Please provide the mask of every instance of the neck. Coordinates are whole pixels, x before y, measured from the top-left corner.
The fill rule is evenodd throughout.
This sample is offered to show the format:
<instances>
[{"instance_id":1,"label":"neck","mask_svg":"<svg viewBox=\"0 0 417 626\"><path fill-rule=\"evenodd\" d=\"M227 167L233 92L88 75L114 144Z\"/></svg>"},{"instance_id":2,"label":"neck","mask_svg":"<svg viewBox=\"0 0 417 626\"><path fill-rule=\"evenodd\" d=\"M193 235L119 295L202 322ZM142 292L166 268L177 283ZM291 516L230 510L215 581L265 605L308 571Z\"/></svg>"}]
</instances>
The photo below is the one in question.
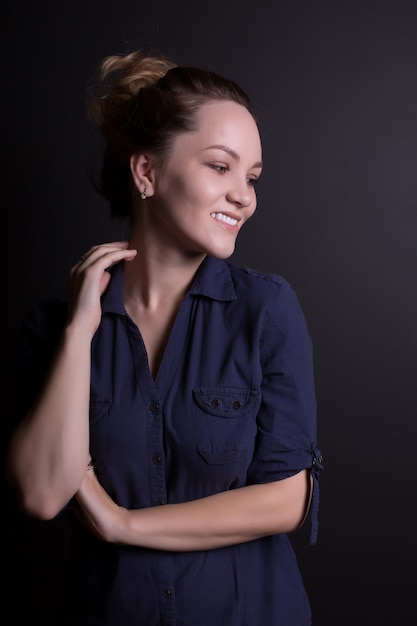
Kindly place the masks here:
<instances>
[{"instance_id":1,"label":"neck","mask_svg":"<svg viewBox=\"0 0 417 626\"><path fill-rule=\"evenodd\" d=\"M185 257L159 250L150 250L145 248L142 243L138 245L132 240L131 247L139 250L135 259L124 264L123 288L125 304L130 303L148 310L155 310L162 304L172 303L176 307L184 298L193 280L198 269L206 255L201 254L197 256Z\"/></svg>"}]
</instances>

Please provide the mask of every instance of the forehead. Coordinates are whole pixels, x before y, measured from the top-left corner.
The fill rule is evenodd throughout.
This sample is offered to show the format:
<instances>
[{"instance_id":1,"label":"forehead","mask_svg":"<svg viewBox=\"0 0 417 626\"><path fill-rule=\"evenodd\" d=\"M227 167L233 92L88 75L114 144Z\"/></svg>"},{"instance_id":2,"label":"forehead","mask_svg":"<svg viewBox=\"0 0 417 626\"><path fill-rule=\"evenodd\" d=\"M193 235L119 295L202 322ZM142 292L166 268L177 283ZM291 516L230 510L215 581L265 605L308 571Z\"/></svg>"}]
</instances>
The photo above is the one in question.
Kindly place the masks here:
<instances>
[{"instance_id":1,"label":"forehead","mask_svg":"<svg viewBox=\"0 0 417 626\"><path fill-rule=\"evenodd\" d=\"M247 155L251 160L256 161L261 159L261 140L256 122L251 113L243 106L231 101L212 101L201 106L197 118L197 126L195 130L179 135L176 148L203 150L211 145L226 145L240 155Z\"/></svg>"}]
</instances>

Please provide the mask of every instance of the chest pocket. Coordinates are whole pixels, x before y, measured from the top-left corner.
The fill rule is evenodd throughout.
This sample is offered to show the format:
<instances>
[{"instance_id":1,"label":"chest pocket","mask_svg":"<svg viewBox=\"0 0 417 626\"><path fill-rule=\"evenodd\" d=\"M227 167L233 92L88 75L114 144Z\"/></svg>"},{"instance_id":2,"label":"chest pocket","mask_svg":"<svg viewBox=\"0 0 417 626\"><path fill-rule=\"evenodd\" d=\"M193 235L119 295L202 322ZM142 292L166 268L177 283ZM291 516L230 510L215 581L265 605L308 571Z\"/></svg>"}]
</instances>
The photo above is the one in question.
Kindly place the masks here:
<instances>
[{"instance_id":1,"label":"chest pocket","mask_svg":"<svg viewBox=\"0 0 417 626\"><path fill-rule=\"evenodd\" d=\"M256 389L232 387L211 387L192 390L195 403L195 421L197 449L209 464L234 463L244 456L252 456L257 428L256 423L256 418L260 403L260 393Z\"/></svg>"}]
</instances>

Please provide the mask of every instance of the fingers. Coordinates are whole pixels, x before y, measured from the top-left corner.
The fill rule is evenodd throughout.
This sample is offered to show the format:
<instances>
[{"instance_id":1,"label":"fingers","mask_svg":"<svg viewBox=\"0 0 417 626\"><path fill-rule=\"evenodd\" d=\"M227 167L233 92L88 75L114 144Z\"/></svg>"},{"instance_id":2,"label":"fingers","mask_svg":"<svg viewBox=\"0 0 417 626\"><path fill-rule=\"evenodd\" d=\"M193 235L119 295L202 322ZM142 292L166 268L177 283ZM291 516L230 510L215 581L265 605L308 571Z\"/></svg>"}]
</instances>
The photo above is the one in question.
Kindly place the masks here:
<instances>
[{"instance_id":1,"label":"fingers","mask_svg":"<svg viewBox=\"0 0 417 626\"><path fill-rule=\"evenodd\" d=\"M108 267L122 260L128 260L132 258L136 255L136 250L128 249L129 243L128 241L121 241L119 242L112 242L93 246L87 252L83 254L78 262L74 265L74 269L77 269L81 267L84 269L99 260L108 261Z\"/></svg>"},{"instance_id":2,"label":"fingers","mask_svg":"<svg viewBox=\"0 0 417 626\"><path fill-rule=\"evenodd\" d=\"M101 297L108 285L111 278L110 274L107 270L112 266L124 260L128 261L134 258L137 254L136 250L128 248L130 242L122 241L117 241L94 246L88 250L70 270L68 290L69 296L69 302L68 319L69 323L79 322L87 332L94 333L98 326L101 318Z\"/></svg>"}]
</instances>

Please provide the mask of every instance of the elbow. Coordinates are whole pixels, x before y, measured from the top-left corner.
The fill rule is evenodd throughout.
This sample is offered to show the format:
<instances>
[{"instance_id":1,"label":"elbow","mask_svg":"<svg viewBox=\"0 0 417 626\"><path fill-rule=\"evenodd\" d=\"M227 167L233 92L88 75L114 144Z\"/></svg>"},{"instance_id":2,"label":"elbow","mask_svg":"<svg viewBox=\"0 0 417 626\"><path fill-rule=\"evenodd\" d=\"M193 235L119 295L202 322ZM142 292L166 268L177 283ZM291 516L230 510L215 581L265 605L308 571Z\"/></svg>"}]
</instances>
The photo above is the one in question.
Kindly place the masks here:
<instances>
[{"instance_id":1,"label":"elbow","mask_svg":"<svg viewBox=\"0 0 417 626\"><path fill-rule=\"evenodd\" d=\"M15 495L16 503L19 509L23 514L38 520L48 521L56 517L63 507L62 503L49 493L39 491L33 488L33 485L25 485L11 470L6 464L5 478Z\"/></svg>"},{"instance_id":2,"label":"elbow","mask_svg":"<svg viewBox=\"0 0 417 626\"><path fill-rule=\"evenodd\" d=\"M24 486L17 478L12 476L10 472L6 473L6 479L15 495L17 506L23 514L41 521L48 521L53 519L59 514L69 501L69 498L65 498L62 494L57 493L50 490L40 490L36 489L31 485Z\"/></svg>"},{"instance_id":3,"label":"elbow","mask_svg":"<svg viewBox=\"0 0 417 626\"><path fill-rule=\"evenodd\" d=\"M10 463L6 462L5 471L6 479L15 495L17 505L21 512L25 515L40 521L49 521L54 519L68 504L78 489L81 478L78 483L74 477L70 482L49 480L44 474L42 478L35 478L34 473L30 471L20 472Z\"/></svg>"},{"instance_id":4,"label":"elbow","mask_svg":"<svg viewBox=\"0 0 417 626\"><path fill-rule=\"evenodd\" d=\"M29 517L42 521L49 521L55 518L60 513L67 503L60 498L51 495L30 493L26 494L20 491L17 495L18 503L20 510Z\"/></svg>"}]
</instances>

